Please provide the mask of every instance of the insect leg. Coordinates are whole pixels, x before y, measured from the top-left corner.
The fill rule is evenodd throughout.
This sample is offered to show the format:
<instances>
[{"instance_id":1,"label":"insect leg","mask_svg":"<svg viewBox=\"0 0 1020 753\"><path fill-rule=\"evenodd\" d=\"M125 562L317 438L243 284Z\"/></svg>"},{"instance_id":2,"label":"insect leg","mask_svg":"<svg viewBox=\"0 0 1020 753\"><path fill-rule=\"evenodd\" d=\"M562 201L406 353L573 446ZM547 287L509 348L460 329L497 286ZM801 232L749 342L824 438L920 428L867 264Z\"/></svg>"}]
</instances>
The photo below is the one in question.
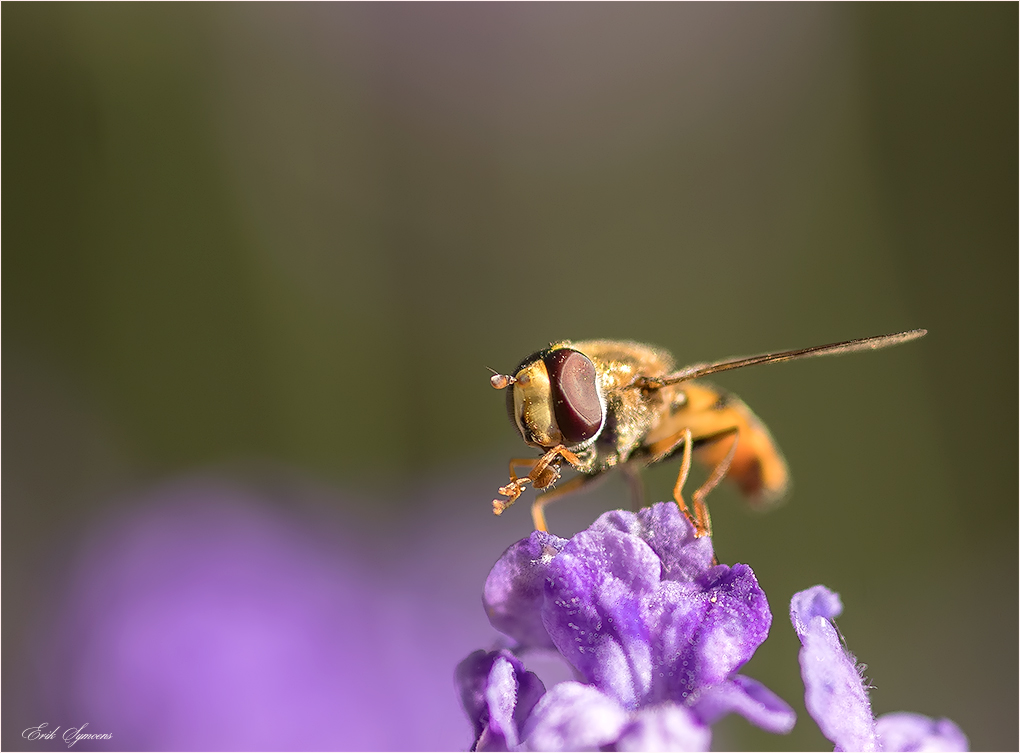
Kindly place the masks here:
<instances>
[{"instance_id":1,"label":"insect leg","mask_svg":"<svg viewBox=\"0 0 1020 753\"><path fill-rule=\"evenodd\" d=\"M520 478L515 471L516 468L527 468L529 471L535 467L542 458L512 458L509 463L509 473L511 481L515 481Z\"/></svg>"},{"instance_id":2,"label":"insect leg","mask_svg":"<svg viewBox=\"0 0 1020 753\"><path fill-rule=\"evenodd\" d=\"M500 488L499 493L509 498L505 500L494 499L492 503L494 514L498 516L516 501L523 491L524 485L528 478L520 478L515 471L516 468L528 468L532 471L543 458L515 458L510 460L509 467L510 483Z\"/></svg>"},{"instance_id":3,"label":"insect leg","mask_svg":"<svg viewBox=\"0 0 1020 753\"><path fill-rule=\"evenodd\" d=\"M526 483L530 482L538 489L546 488L559 478L558 464L561 457L573 465L580 462L576 455L568 450L562 445L558 445L545 453L542 457L535 459L511 459L510 464L510 482L498 490L500 494L506 496L506 500L493 500L493 511L495 515L501 515L522 493ZM532 467L527 476L518 477L515 472L515 467Z\"/></svg>"},{"instance_id":4,"label":"insect leg","mask_svg":"<svg viewBox=\"0 0 1020 753\"><path fill-rule=\"evenodd\" d=\"M556 488L537 497L532 505L532 517L535 530L548 531L544 510L546 505L578 490L594 481L603 479L604 475L600 473L592 475L578 475Z\"/></svg>"},{"instance_id":5,"label":"insect leg","mask_svg":"<svg viewBox=\"0 0 1020 753\"><path fill-rule=\"evenodd\" d=\"M708 509L704 500L708 493L718 485L727 473L735 455L739 438L739 430L736 426L726 432L713 438L712 442L724 440L727 436L733 436L730 448L723 460L716 466L709 477L692 495L692 500L696 522L696 537L711 535L711 521Z\"/></svg>"},{"instance_id":6,"label":"insect leg","mask_svg":"<svg viewBox=\"0 0 1020 753\"><path fill-rule=\"evenodd\" d=\"M682 496L682 490L688 477L691 467L693 439L691 429L687 427L675 433L648 446L649 457L648 464L653 464L662 460L674 452L680 445L684 445L681 467L673 492L673 497L679 508L691 524L698 530L697 520L691 513Z\"/></svg>"},{"instance_id":7,"label":"insect leg","mask_svg":"<svg viewBox=\"0 0 1020 753\"><path fill-rule=\"evenodd\" d=\"M683 499L682 491L690 472L692 455L692 447L693 443L690 429L686 428L683 432L682 440L684 447L680 471L673 489L673 497L680 510L691 524L695 527L697 536L698 525L697 518L691 515L690 511ZM697 508L695 508L695 516L697 513Z\"/></svg>"}]
</instances>

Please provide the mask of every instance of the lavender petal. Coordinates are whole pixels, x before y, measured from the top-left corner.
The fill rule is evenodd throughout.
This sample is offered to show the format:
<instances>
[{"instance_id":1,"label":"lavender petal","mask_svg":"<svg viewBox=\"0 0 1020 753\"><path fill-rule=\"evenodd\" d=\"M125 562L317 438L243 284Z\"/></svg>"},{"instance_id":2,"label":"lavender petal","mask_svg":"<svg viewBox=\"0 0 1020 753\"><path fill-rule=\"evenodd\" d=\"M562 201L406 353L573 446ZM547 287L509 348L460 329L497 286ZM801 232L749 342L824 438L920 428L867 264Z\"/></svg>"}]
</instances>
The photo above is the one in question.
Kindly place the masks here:
<instances>
[{"instance_id":1,"label":"lavender petal","mask_svg":"<svg viewBox=\"0 0 1020 753\"><path fill-rule=\"evenodd\" d=\"M935 719L919 714L904 712L882 714L876 721L877 734L883 750L904 752L909 751L969 751L969 742L966 736L958 726L950 720L945 718Z\"/></svg>"},{"instance_id":2,"label":"lavender petal","mask_svg":"<svg viewBox=\"0 0 1020 753\"><path fill-rule=\"evenodd\" d=\"M869 699L855 659L843 646L830 617L840 613L841 605L837 595L820 585L794 595L791 604L791 620L803 645L799 656L805 691L805 703L808 711L826 737L835 744L837 750L873 751L877 749L878 743Z\"/></svg>"},{"instance_id":3,"label":"lavender petal","mask_svg":"<svg viewBox=\"0 0 1020 753\"><path fill-rule=\"evenodd\" d=\"M637 513L616 510L604 513L588 530L616 530L636 536L646 542L661 560L661 579L692 582L713 566L713 553L711 537L695 538L694 528L674 502L656 504Z\"/></svg>"},{"instance_id":4,"label":"lavender petal","mask_svg":"<svg viewBox=\"0 0 1020 753\"><path fill-rule=\"evenodd\" d=\"M520 741L519 732L522 721L526 718L544 692L544 686L534 673L525 671L522 662L507 650L489 652L476 651L459 664L454 675L460 690L462 704L474 728L477 750L492 751L505 751L517 747Z\"/></svg>"},{"instance_id":5,"label":"lavender petal","mask_svg":"<svg viewBox=\"0 0 1020 753\"><path fill-rule=\"evenodd\" d=\"M613 743L619 736L629 718L628 712L615 700L592 686L572 681L557 684L543 696L536 706L524 729L524 749L542 751L564 751L597 750Z\"/></svg>"},{"instance_id":6,"label":"lavender petal","mask_svg":"<svg viewBox=\"0 0 1020 753\"><path fill-rule=\"evenodd\" d=\"M796 720L796 715L792 708L765 686L753 679L742 675L735 675L729 681L707 688L699 694L692 708L698 719L706 725L711 725L726 714L733 712L738 713L750 722L767 731L780 734L788 734L792 729Z\"/></svg>"},{"instance_id":7,"label":"lavender petal","mask_svg":"<svg viewBox=\"0 0 1020 753\"><path fill-rule=\"evenodd\" d=\"M647 602L659 583L660 563L651 548L637 537L612 530L589 531L575 535L552 562L542 611L543 621L558 650L586 679L621 702L626 708L635 708L651 687L651 651Z\"/></svg>"},{"instance_id":8,"label":"lavender petal","mask_svg":"<svg viewBox=\"0 0 1020 753\"><path fill-rule=\"evenodd\" d=\"M541 607L545 597L545 584L548 577L550 563L567 542L546 532L534 531L531 536L512 545L500 558L491 571L484 586L483 603L491 624L498 630L516 640L524 647L553 648L553 643L541 620Z\"/></svg>"},{"instance_id":9,"label":"lavender petal","mask_svg":"<svg viewBox=\"0 0 1020 753\"><path fill-rule=\"evenodd\" d=\"M624 729L614 747L618 751L708 751L711 741L711 732L709 727L701 723L691 711L682 705L670 703L643 708L637 712L632 720Z\"/></svg>"}]
</instances>

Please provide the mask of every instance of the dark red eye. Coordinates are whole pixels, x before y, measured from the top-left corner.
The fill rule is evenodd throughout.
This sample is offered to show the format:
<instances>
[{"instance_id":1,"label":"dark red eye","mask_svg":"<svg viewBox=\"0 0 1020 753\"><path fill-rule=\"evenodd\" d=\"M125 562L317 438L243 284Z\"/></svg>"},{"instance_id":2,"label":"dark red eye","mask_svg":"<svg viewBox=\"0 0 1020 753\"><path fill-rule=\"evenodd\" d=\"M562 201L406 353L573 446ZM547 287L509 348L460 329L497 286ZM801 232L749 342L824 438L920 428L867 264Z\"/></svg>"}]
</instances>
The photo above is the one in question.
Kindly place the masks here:
<instances>
[{"instance_id":1,"label":"dark red eye","mask_svg":"<svg viewBox=\"0 0 1020 753\"><path fill-rule=\"evenodd\" d=\"M593 363L583 353L567 348L560 348L547 354L544 358L552 391L554 414L561 433L568 444L573 445L586 441L597 435L603 423L603 412L596 386L596 371Z\"/></svg>"}]
</instances>

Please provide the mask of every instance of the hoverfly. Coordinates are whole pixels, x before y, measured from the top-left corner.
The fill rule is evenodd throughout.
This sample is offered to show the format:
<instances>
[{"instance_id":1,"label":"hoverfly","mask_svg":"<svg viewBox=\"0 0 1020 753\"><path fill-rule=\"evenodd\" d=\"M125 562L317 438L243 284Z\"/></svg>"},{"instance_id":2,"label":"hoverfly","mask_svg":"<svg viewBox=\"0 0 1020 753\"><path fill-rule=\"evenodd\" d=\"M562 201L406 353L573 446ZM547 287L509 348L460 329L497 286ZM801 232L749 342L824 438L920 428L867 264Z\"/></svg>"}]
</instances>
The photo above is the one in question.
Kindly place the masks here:
<instances>
[{"instance_id":1,"label":"hoverfly","mask_svg":"<svg viewBox=\"0 0 1020 753\"><path fill-rule=\"evenodd\" d=\"M927 330L915 330L795 350L693 365L676 371L670 354L655 347L628 341L595 340L558 342L525 358L511 375L493 373L490 382L495 389L507 389L507 413L527 444L544 452L540 457L510 460L510 482L498 490L505 499L493 499L494 514L499 515L519 498L528 482L538 490L550 489L559 478L563 459L580 474L536 499L531 507L535 530L547 530L544 509L550 502L592 483L613 467L620 467L629 481L637 505L643 502L639 468L667 460L682 451L680 471L673 491L674 500L694 526L698 537L711 534L711 521L704 497L725 477L731 478L749 501L760 506L781 498L788 485L787 464L766 427L738 397L698 379L712 374L753 365L883 348L921 338ZM693 458L711 471L707 480L692 495L693 515L681 495ZM526 476L518 477L517 468L528 469Z\"/></svg>"}]
</instances>

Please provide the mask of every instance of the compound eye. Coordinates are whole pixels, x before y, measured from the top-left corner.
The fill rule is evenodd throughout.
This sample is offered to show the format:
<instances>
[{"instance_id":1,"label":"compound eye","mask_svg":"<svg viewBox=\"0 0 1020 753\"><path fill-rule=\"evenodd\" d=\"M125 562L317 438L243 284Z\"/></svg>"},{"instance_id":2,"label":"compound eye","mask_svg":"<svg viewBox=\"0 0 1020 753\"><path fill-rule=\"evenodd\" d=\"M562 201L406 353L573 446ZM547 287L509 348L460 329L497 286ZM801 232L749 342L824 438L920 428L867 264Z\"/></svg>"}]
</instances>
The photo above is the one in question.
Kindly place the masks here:
<instances>
[{"instance_id":1,"label":"compound eye","mask_svg":"<svg viewBox=\"0 0 1020 753\"><path fill-rule=\"evenodd\" d=\"M596 370L591 360L578 351L560 347L545 356L544 360L549 376L556 422L565 440L571 445L578 444L596 436L600 430L604 419L602 406L596 386Z\"/></svg>"}]
</instances>

